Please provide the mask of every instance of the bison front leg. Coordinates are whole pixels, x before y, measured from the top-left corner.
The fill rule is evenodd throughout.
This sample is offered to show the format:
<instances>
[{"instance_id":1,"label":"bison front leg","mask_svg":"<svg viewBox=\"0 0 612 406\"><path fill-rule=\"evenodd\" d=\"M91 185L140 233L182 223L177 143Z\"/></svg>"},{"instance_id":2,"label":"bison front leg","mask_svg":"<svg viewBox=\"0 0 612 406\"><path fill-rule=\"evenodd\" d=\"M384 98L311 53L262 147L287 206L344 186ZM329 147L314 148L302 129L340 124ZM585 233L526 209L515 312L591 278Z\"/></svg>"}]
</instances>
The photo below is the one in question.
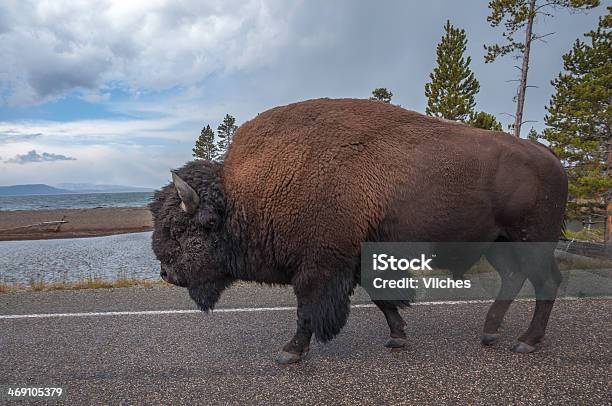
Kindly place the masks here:
<instances>
[{"instance_id":1,"label":"bison front leg","mask_svg":"<svg viewBox=\"0 0 612 406\"><path fill-rule=\"evenodd\" d=\"M297 313L298 318L296 331L293 337L283 348L277 357L277 362L281 364L289 364L298 362L305 357L308 352L312 335L312 330L310 316L307 306L302 304L298 306Z\"/></svg>"},{"instance_id":2,"label":"bison front leg","mask_svg":"<svg viewBox=\"0 0 612 406\"><path fill-rule=\"evenodd\" d=\"M283 348L277 358L277 362L284 364L299 362L307 353L312 335L320 342L326 342L334 338L340 331L345 324L350 310L350 295L353 291L354 283L351 275L346 275L339 271L327 273L322 272L319 268L317 272L307 271L296 274L293 281L294 289L298 303L298 317L296 334Z\"/></svg>"}]
</instances>

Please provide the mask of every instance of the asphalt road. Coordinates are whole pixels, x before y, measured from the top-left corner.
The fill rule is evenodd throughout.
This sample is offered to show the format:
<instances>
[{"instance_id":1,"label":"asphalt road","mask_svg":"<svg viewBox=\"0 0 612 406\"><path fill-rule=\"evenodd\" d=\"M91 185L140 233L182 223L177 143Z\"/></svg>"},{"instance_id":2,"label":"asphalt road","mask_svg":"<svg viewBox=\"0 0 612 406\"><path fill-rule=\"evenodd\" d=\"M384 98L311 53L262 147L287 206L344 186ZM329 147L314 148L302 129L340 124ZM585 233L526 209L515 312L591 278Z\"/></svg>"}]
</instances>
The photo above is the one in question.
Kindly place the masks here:
<instances>
[{"instance_id":1,"label":"asphalt road","mask_svg":"<svg viewBox=\"0 0 612 406\"><path fill-rule=\"evenodd\" d=\"M612 327L610 321L612 299L559 300L553 312L547 338L537 353L527 355L510 353L509 346L528 324L532 303L516 302L508 314L501 340L495 347L486 348L479 345L479 335L488 303L424 304L402 311L406 320L409 345L407 350L392 352L382 346L388 334L384 317L375 307L353 307L348 324L336 339L325 345L314 343L308 358L300 364L279 367L274 360L277 350L291 337L295 323L294 310L283 308L295 305L291 290L242 285L229 290L218 307L223 310L207 315L198 312L92 315L33 318L9 318L5 316L50 313L128 312L194 309L185 292L177 288L131 288L127 289L1 294L0 300L0 352L0 385L33 386L62 386L67 391L61 401L67 404L385 404L607 404L611 403ZM354 298L354 303L366 303L367 298L360 291ZM263 307L282 307L256 311L246 310Z\"/></svg>"}]
</instances>

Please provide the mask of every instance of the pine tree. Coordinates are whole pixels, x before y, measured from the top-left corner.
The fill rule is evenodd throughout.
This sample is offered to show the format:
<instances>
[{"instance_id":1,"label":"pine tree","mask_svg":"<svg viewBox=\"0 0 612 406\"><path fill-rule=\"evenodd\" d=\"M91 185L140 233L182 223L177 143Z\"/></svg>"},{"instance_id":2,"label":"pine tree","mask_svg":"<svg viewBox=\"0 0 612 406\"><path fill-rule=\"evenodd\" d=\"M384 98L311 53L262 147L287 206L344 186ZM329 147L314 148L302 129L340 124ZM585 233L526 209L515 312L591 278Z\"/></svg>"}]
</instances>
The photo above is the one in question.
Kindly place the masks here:
<instances>
[{"instance_id":1,"label":"pine tree","mask_svg":"<svg viewBox=\"0 0 612 406\"><path fill-rule=\"evenodd\" d=\"M523 122L523 114L527 85L528 71L530 67L530 52L533 41L543 38L553 33L543 35L535 34L533 28L536 16L553 16L547 10L558 8L567 8L573 10L581 10L593 8L599 5L599 0L491 0L488 5L492 13L486 18L492 27L497 27L503 22L505 29L502 35L506 43L502 45L496 44L483 46L486 50L485 63L493 62L500 56L514 53L515 59L522 59L519 83L515 100L517 104L514 123L512 126L515 136L520 137L520 132ZM513 37L524 29L526 39L517 41Z\"/></svg>"},{"instance_id":2,"label":"pine tree","mask_svg":"<svg viewBox=\"0 0 612 406\"><path fill-rule=\"evenodd\" d=\"M528 139L532 141L538 141L540 137L540 136L536 130L532 127L529 132L527 138Z\"/></svg>"},{"instance_id":3,"label":"pine tree","mask_svg":"<svg viewBox=\"0 0 612 406\"><path fill-rule=\"evenodd\" d=\"M195 146L192 151L194 157L211 161L218 157L218 151L214 141L214 133L210 126L211 125L206 125L201 131L200 135L196 141Z\"/></svg>"},{"instance_id":4,"label":"pine tree","mask_svg":"<svg viewBox=\"0 0 612 406\"><path fill-rule=\"evenodd\" d=\"M571 50L563 56L563 72L551 83L556 90L550 101L545 119L547 125L543 137L562 160L566 168L570 184L570 194L573 199L570 208L578 209L577 202L593 202L600 206L607 204L608 227L607 240L612 243L609 229L612 224L612 72L612 6L609 6L607 15L600 18L597 30L586 33L587 41L576 40ZM589 212L589 207L582 210Z\"/></svg>"},{"instance_id":5,"label":"pine tree","mask_svg":"<svg viewBox=\"0 0 612 406\"><path fill-rule=\"evenodd\" d=\"M471 57L464 57L467 43L466 32L462 29L454 28L448 19L444 28L445 33L437 47L437 66L430 75L431 83L425 84L425 94L428 99L426 114L452 120L459 120L464 121L473 110L475 103L475 95L479 92L480 86L469 66L471 62Z\"/></svg>"},{"instance_id":6,"label":"pine tree","mask_svg":"<svg viewBox=\"0 0 612 406\"><path fill-rule=\"evenodd\" d=\"M217 130L217 134L219 139L217 146L218 152L222 159L224 154L226 153L232 140L234 134L238 128L235 124L235 118L227 113L222 123L218 126Z\"/></svg>"},{"instance_id":7,"label":"pine tree","mask_svg":"<svg viewBox=\"0 0 612 406\"><path fill-rule=\"evenodd\" d=\"M372 97L370 97L370 100L380 101L386 103L390 103L393 95L394 94L385 88L377 88L372 91Z\"/></svg>"},{"instance_id":8,"label":"pine tree","mask_svg":"<svg viewBox=\"0 0 612 406\"><path fill-rule=\"evenodd\" d=\"M497 131L502 131L502 126L500 122L499 122L494 115L484 112L472 112L469 116L467 123L473 127L490 130Z\"/></svg>"}]
</instances>

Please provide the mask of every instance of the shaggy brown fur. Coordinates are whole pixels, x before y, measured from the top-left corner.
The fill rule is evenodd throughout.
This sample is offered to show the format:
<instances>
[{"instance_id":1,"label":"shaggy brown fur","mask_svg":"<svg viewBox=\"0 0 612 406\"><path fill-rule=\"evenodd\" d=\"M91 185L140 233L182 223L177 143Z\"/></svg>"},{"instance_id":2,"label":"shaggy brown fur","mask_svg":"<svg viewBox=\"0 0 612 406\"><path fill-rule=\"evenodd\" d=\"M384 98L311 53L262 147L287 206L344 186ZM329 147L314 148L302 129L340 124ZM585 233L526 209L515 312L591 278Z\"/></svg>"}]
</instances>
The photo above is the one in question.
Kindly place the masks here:
<instances>
[{"instance_id":1,"label":"shaggy brown fur","mask_svg":"<svg viewBox=\"0 0 612 406\"><path fill-rule=\"evenodd\" d=\"M492 132L426 116L385 103L350 99L339 100L317 99L275 108L261 114L239 128L223 165L200 162L192 162L177 172L201 196L200 211L192 216L179 211L180 200L170 185L159 192L152 207L155 221L154 248L163 265L172 270L178 258L193 265L176 265L173 273L180 284L191 287L192 297L209 305L233 279L292 284L298 299L298 333L284 350L302 355L312 332L322 341L332 339L344 325L349 309L349 296L358 280L360 243L369 241L556 241L561 234L567 189L567 180L558 159L544 146L499 132ZM394 303L377 303L389 321L392 336L403 337L403 323ZM179 253L181 229L194 239L185 246L200 249L200 254L188 249L191 257ZM205 235L197 227L214 213L214 228ZM546 279L557 279L554 266L546 264ZM530 347L541 338L539 331L526 338ZM207 300L204 286L215 283ZM217 252L209 251L210 240L216 242ZM497 325L498 311L489 326ZM547 314L539 314L539 319L548 319ZM207 242L194 242L204 237Z\"/></svg>"}]
</instances>

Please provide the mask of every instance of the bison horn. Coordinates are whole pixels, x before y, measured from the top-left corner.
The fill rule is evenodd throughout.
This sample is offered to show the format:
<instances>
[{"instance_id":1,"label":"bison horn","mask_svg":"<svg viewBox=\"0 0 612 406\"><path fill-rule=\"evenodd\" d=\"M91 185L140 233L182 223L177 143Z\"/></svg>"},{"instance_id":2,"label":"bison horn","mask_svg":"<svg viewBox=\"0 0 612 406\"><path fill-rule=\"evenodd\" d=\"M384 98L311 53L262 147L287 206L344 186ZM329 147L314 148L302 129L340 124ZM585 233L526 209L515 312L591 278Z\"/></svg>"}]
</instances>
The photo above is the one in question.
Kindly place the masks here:
<instances>
[{"instance_id":1,"label":"bison horn","mask_svg":"<svg viewBox=\"0 0 612 406\"><path fill-rule=\"evenodd\" d=\"M182 202L181 207L184 211L190 214L194 213L198 207L200 200L198 195L194 189L186 182L173 172L172 177L174 185Z\"/></svg>"}]
</instances>

